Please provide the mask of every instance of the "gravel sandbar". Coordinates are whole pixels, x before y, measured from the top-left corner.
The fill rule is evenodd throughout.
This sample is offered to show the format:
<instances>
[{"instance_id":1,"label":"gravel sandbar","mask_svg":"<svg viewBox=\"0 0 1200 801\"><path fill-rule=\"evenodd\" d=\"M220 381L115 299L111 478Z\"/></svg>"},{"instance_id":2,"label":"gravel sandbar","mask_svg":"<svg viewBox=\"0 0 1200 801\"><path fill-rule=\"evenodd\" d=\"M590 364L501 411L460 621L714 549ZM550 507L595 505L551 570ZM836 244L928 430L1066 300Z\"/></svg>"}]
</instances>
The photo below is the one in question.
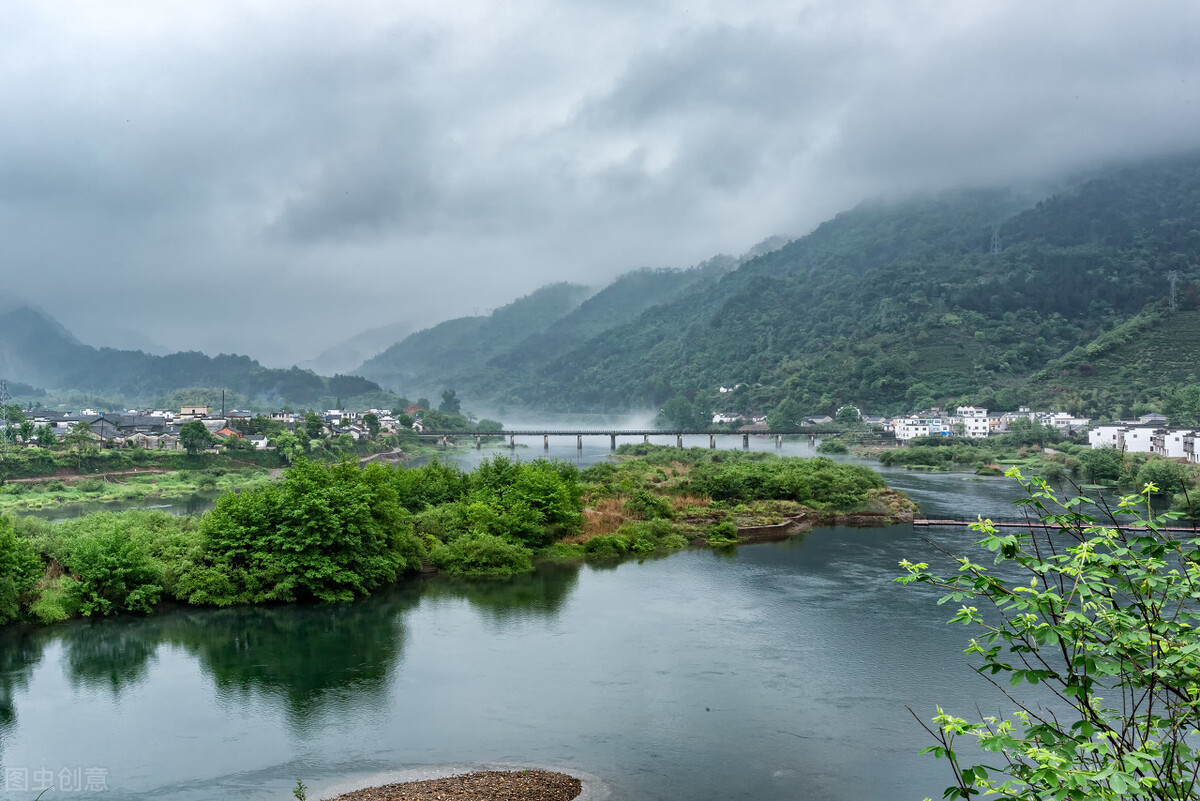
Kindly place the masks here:
<instances>
[{"instance_id":1,"label":"gravel sandbar","mask_svg":"<svg viewBox=\"0 0 1200 801\"><path fill-rule=\"evenodd\" d=\"M482 771L435 779L390 784L358 790L340 795L328 801L570 801L580 794L582 787L580 779L561 773L533 769L509 771Z\"/></svg>"}]
</instances>

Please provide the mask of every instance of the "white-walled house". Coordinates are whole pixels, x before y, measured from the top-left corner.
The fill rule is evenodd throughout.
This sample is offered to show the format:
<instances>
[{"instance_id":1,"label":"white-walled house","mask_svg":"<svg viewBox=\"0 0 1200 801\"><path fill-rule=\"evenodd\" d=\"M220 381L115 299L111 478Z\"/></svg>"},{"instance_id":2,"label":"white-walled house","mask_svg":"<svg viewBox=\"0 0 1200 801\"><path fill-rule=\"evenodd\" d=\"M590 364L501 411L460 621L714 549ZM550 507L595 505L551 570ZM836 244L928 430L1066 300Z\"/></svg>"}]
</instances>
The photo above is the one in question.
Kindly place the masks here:
<instances>
[{"instance_id":1,"label":"white-walled house","mask_svg":"<svg viewBox=\"0 0 1200 801\"><path fill-rule=\"evenodd\" d=\"M1190 455L1185 444L1190 436L1193 441L1193 453L1194 451L1194 437L1196 432L1190 429L1164 429L1157 429L1152 436L1152 453L1169 458L1190 459Z\"/></svg>"},{"instance_id":2,"label":"white-walled house","mask_svg":"<svg viewBox=\"0 0 1200 801\"><path fill-rule=\"evenodd\" d=\"M973 406L961 406L956 408L956 415L951 424L957 429L961 425L961 435L970 438L984 438L988 436L990 428L987 409Z\"/></svg>"},{"instance_id":3,"label":"white-walled house","mask_svg":"<svg viewBox=\"0 0 1200 801\"><path fill-rule=\"evenodd\" d=\"M943 421L936 417L902 417L895 420L895 438L899 441L907 441L917 437L945 434L946 430Z\"/></svg>"},{"instance_id":4,"label":"white-walled house","mask_svg":"<svg viewBox=\"0 0 1200 801\"><path fill-rule=\"evenodd\" d=\"M1111 447L1131 453L1152 453L1152 437L1158 428L1154 426L1103 425L1094 427L1088 432L1089 444L1092 448Z\"/></svg>"}]
</instances>

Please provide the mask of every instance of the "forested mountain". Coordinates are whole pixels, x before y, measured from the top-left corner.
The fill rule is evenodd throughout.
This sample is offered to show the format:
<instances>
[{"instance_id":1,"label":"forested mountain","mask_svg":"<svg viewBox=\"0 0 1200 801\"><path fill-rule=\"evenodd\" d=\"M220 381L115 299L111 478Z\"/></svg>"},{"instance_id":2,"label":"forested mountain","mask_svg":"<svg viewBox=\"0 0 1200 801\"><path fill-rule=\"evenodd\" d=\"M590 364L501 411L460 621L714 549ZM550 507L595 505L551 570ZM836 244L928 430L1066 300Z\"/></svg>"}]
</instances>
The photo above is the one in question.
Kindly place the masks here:
<instances>
[{"instance_id":1,"label":"forested mountain","mask_svg":"<svg viewBox=\"0 0 1200 801\"><path fill-rule=\"evenodd\" d=\"M411 396L436 393L447 387L459 386L458 378L469 374L528 338L544 331L557 320L578 306L592 292L586 287L563 282L549 285L496 310L489 315L452 319L411 335L368 360L356 372L391 388L404 387L403 392Z\"/></svg>"},{"instance_id":2,"label":"forested mountain","mask_svg":"<svg viewBox=\"0 0 1200 801\"><path fill-rule=\"evenodd\" d=\"M570 307L567 298L543 295L548 292L568 293L570 285L554 284L495 312L490 316L452 320L413 335L354 371L411 395L436 393L449 386L470 395L521 404L518 392L542 379L543 369L607 331L632 322L649 309L662 306L701 285L714 282L749 259L782 246L787 241L774 236L758 244L743 258L719 255L689 269L645 268L624 273L603 289Z\"/></svg>"},{"instance_id":3,"label":"forested mountain","mask_svg":"<svg viewBox=\"0 0 1200 801\"><path fill-rule=\"evenodd\" d=\"M808 413L828 412L847 402L877 411L897 411L948 402L969 401L1004 409L1034 397L1053 402L1052 363L1145 310L1151 317L1169 301L1169 272L1177 274L1176 315L1197 315L1196 283L1200 276L1200 156L1188 156L1107 170L1037 203L1008 190L963 191L899 202L871 202L842 214L802 238L756 258L714 280L693 282L676 296L596 335L564 351L513 348L490 358L495 370L480 371L471 393L541 409L607 411L658 405L673 397L712 393L718 386L745 385L723 402L741 411L768 411L786 400ZM1072 389L1069 400L1077 411L1096 415L1152 399L1188 374L1156 374L1156 379L1108 389Z\"/></svg>"},{"instance_id":4,"label":"forested mountain","mask_svg":"<svg viewBox=\"0 0 1200 801\"><path fill-rule=\"evenodd\" d=\"M376 383L354 376L323 377L304 369L268 369L246 356L226 355L211 357L199 352L181 352L160 357L141 352L92 347L82 343L46 313L27 307L19 307L0 315L0 378L45 389L83 393L117 402L148 404L188 387L229 389L231 402L254 402L274 405L287 404L311 406L332 404L338 399L373 398L386 403L386 396Z\"/></svg>"}]
</instances>

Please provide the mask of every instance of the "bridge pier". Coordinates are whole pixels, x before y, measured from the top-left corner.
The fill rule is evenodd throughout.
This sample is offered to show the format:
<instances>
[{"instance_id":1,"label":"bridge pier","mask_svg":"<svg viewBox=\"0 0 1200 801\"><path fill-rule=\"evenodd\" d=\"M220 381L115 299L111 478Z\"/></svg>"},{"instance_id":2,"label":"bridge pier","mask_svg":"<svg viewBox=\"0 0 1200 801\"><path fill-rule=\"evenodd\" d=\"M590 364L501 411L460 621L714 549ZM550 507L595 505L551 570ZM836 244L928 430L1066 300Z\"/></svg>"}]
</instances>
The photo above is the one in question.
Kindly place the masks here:
<instances>
[{"instance_id":1,"label":"bridge pier","mask_svg":"<svg viewBox=\"0 0 1200 801\"><path fill-rule=\"evenodd\" d=\"M549 447L549 436L548 434L544 434L544 450L548 451Z\"/></svg>"},{"instance_id":2,"label":"bridge pier","mask_svg":"<svg viewBox=\"0 0 1200 801\"><path fill-rule=\"evenodd\" d=\"M610 450L615 452L617 436L614 432L614 434L610 434Z\"/></svg>"},{"instance_id":3,"label":"bridge pier","mask_svg":"<svg viewBox=\"0 0 1200 801\"><path fill-rule=\"evenodd\" d=\"M681 449L683 448L683 439L682 434L677 434L677 447Z\"/></svg>"},{"instance_id":4,"label":"bridge pier","mask_svg":"<svg viewBox=\"0 0 1200 801\"><path fill-rule=\"evenodd\" d=\"M716 443L715 436L714 434L710 434L710 449L715 449L716 447Z\"/></svg>"},{"instance_id":5,"label":"bridge pier","mask_svg":"<svg viewBox=\"0 0 1200 801\"><path fill-rule=\"evenodd\" d=\"M644 433L643 438L643 443L645 444L649 444L649 435Z\"/></svg>"},{"instance_id":6,"label":"bridge pier","mask_svg":"<svg viewBox=\"0 0 1200 801\"><path fill-rule=\"evenodd\" d=\"M577 437L577 450L582 450L582 434L578 434Z\"/></svg>"},{"instance_id":7,"label":"bridge pier","mask_svg":"<svg viewBox=\"0 0 1200 801\"><path fill-rule=\"evenodd\" d=\"M743 434L743 450L749 450L749 434Z\"/></svg>"},{"instance_id":8,"label":"bridge pier","mask_svg":"<svg viewBox=\"0 0 1200 801\"><path fill-rule=\"evenodd\" d=\"M776 436L776 448L781 450L782 444L782 434Z\"/></svg>"},{"instance_id":9,"label":"bridge pier","mask_svg":"<svg viewBox=\"0 0 1200 801\"><path fill-rule=\"evenodd\" d=\"M515 435L510 435L510 449L515 450Z\"/></svg>"},{"instance_id":10,"label":"bridge pier","mask_svg":"<svg viewBox=\"0 0 1200 801\"><path fill-rule=\"evenodd\" d=\"M476 440L476 444L477 450L481 450L482 442L482 437L477 435Z\"/></svg>"}]
</instances>

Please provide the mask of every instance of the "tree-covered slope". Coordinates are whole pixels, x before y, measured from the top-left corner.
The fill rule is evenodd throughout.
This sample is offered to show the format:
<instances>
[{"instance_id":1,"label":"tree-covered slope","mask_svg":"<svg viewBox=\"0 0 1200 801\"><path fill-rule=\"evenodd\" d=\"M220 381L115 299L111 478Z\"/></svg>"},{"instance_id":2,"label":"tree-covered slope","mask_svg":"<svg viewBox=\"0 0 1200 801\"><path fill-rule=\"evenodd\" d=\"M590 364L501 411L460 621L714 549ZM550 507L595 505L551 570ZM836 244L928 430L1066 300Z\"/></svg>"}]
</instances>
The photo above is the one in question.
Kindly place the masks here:
<instances>
[{"instance_id":1,"label":"tree-covered slope","mask_svg":"<svg viewBox=\"0 0 1200 801\"><path fill-rule=\"evenodd\" d=\"M763 412L789 398L810 412L829 411L843 403L896 411L965 396L1001 408L1018 403L1028 391L1024 382L1055 359L1169 294L1168 271L1178 270L1180 297L1186 299L1200 271L1200 158L1188 156L1108 171L1032 205L1010 191L972 191L893 203L871 202L841 215L781 249L751 260L719 280L646 312L626 325L611 328L547 366L523 386L504 388L510 400L544 408L600 410L660 404L671 396L747 383L730 403Z\"/></svg>"},{"instance_id":2,"label":"tree-covered slope","mask_svg":"<svg viewBox=\"0 0 1200 801\"><path fill-rule=\"evenodd\" d=\"M456 318L412 334L361 365L355 372L389 387L410 395L434 393L458 384L457 379L470 376L496 357L521 342L544 331L556 321L577 307L592 293L588 288L563 282L549 285L496 310L487 316Z\"/></svg>"},{"instance_id":3,"label":"tree-covered slope","mask_svg":"<svg viewBox=\"0 0 1200 801\"><path fill-rule=\"evenodd\" d=\"M199 352L181 352L164 356L150 355L142 352L92 347L80 342L52 317L28 307L18 307L0 316L0 377L51 390L86 393L116 402L148 404L184 388L210 387L227 389L233 397L245 402L315 406L358 397L380 397L384 394L376 383L354 376L322 377L308 370L266 368L250 357L227 354L211 357Z\"/></svg>"}]
</instances>

